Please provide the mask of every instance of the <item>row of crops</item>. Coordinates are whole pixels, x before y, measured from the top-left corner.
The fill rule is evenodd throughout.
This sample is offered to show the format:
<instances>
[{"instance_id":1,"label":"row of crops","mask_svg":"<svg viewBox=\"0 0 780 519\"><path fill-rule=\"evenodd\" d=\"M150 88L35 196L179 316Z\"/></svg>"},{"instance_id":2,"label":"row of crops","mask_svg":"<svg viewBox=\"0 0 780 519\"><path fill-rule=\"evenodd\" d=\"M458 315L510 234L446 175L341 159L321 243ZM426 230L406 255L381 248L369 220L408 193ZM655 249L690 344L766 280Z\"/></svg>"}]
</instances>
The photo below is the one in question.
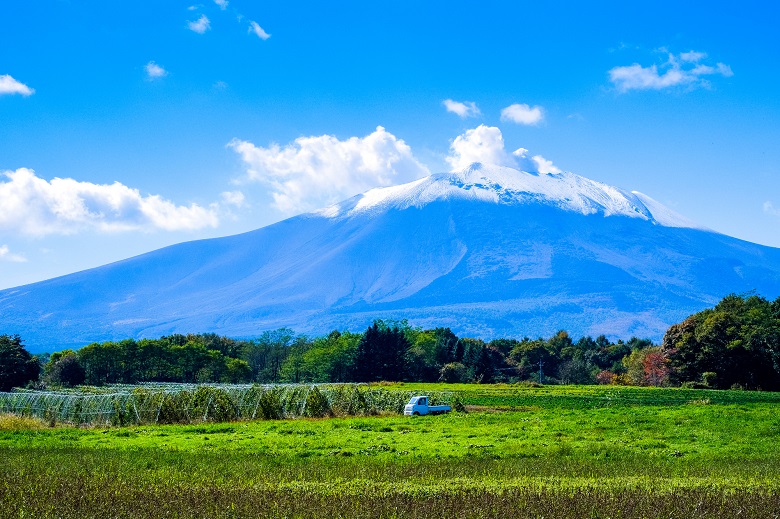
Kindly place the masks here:
<instances>
[{"instance_id":1,"label":"row of crops","mask_svg":"<svg viewBox=\"0 0 780 519\"><path fill-rule=\"evenodd\" d=\"M755 403L765 403L780 404L780 393L759 391L670 388L623 386L595 386L591 385L571 386L518 386L502 385L486 386L476 385L468 386L460 385L454 390L464 405L492 408L518 408L537 407L567 409L600 408L618 406L680 406L693 404L736 405Z\"/></svg>"},{"instance_id":2,"label":"row of crops","mask_svg":"<svg viewBox=\"0 0 780 519\"><path fill-rule=\"evenodd\" d=\"M112 386L97 388L80 388L55 392L24 390L0 394L0 412L40 418L52 424L62 422L76 424L115 425L187 423L308 417L373 415L384 412L400 413L414 391L390 390L358 384L310 385L212 385L158 384L134 386ZM458 405L451 392L429 392L433 401Z\"/></svg>"},{"instance_id":3,"label":"row of crops","mask_svg":"<svg viewBox=\"0 0 780 519\"><path fill-rule=\"evenodd\" d=\"M206 385L184 384L141 384L63 389L56 391L17 390L10 393L0 393L0 412L40 418L52 423L129 425L133 424L219 422L223 421L335 416L366 416L385 412L400 413L410 397L417 394L428 394L434 403L451 405L457 409L464 405L487 408L527 408L534 407L574 409L620 406L674 406L694 404L737 405L762 402L780 404L780 393L749 391L735 391L603 386L495 386L455 385L442 392L443 385L420 385L372 386L364 384Z\"/></svg>"}]
</instances>

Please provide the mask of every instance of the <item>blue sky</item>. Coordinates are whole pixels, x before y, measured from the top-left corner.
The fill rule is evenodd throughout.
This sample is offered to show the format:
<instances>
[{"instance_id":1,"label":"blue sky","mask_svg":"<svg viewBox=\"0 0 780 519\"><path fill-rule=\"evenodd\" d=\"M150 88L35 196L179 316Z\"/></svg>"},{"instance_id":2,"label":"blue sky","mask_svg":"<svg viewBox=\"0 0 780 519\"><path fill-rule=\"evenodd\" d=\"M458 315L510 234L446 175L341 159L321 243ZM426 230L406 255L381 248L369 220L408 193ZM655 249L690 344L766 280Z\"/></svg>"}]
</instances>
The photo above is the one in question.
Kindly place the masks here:
<instances>
[{"instance_id":1,"label":"blue sky","mask_svg":"<svg viewBox=\"0 0 780 519\"><path fill-rule=\"evenodd\" d=\"M712 230L780 248L780 37L776 34L780 10L774 2L657 2L637 6L630 2L490 2L478 7L474 2L262 2L205 0L196 4L171 0L164 2L7 2L0 6L0 195L0 287L10 287L107 263L174 243L250 230L368 189L451 169L468 158L525 148L561 169L628 190L639 190Z\"/></svg>"}]
</instances>

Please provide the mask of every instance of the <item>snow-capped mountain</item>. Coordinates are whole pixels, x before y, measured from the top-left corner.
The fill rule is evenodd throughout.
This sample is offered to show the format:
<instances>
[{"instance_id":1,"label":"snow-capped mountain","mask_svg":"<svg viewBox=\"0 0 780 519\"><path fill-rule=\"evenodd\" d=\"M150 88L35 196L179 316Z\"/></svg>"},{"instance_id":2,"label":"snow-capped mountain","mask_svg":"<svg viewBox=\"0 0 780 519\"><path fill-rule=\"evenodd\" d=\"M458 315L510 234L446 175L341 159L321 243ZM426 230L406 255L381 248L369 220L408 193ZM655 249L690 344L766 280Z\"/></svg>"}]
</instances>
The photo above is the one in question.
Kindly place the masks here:
<instances>
[{"instance_id":1,"label":"snow-capped mountain","mask_svg":"<svg viewBox=\"0 0 780 519\"><path fill-rule=\"evenodd\" d=\"M449 200L468 200L489 202L494 204L517 205L536 203L586 215L600 213L606 216L626 216L650 221L670 227L702 228L643 194L635 191L631 193L571 173L541 174L530 173L506 167L476 163L459 172L434 175L409 183L392 187L374 189L351 199L315 212L320 215L328 217L353 216L360 213L377 213L392 209L403 210L412 207L419 208L436 201Z\"/></svg>"},{"instance_id":2,"label":"snow-capped mountain","mask_svg":"<svg viewBox=\"0 0 780 519\"><path fill-rule=\"evenodd\" d=\"M461 172L434 175L403 185L372 190L335 205L237 236L183 243L98 268L0 292L1 333L19 333L32 350L53 350L99 341L132 337L156 337L171 333L208 332L245 337L286 325L299 332L323 334L333 329L363 330L374 318L407 319L412 325L425 327L450 326L458 335L488 338L548 335L565 328L573 335L641 336L659 340L668 326L730 294L754 290L768 297L780 296L780 249L753 244L703 229L641 193L628 192L569 173L534 174L503 167L474 164Z\"/></svg>"}]
</instances>

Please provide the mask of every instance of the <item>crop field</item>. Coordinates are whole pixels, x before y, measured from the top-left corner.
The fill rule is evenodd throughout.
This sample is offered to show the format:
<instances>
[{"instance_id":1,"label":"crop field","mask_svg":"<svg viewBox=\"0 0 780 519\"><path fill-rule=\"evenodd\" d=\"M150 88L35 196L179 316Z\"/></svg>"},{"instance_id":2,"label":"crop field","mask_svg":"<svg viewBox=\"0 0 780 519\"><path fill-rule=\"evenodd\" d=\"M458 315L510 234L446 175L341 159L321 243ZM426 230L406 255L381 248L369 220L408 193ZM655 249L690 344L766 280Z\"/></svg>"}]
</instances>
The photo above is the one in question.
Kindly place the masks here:
<instances>
[{"instance_id":1,"label":"crop field","mask_svg":"<svg viewBox=\"0 0 780 519\"><path fill-rule=\"evenodd\" d=\"M780 517L780 416L777 411L780 395L774 393L602 387L536 387L405 384L370 388L383 393L425 393L462 402L467 411L432 417L404 417L389 409L357 416L305 417L269 420L203 421L168 425L94 426L53 424L39 416L0 414L0 517L352 517L699 518Z\"/></svg>"},{"instance_id":2,"label":"crop field","mask_svg":"<svg viewBox=\"0 0 780 519\"><path fill-rule=\"evenodd\" d=\"M360 384L318 384L240 385L218 384L205 385L187 384L146 384L135 386L120 385L99 387L82 387L56 391L17 390L10 393L0 393L0 412L23 416L42 418L53 424L63 422L79 425L113 425L218 422L237 420L275 419L309 417L373 415L383 412L401 413L404 405L414 393L396 388L392 390ZM431 397L459 408L454 393L433 390Z\"/></svg>"}]
</instances>

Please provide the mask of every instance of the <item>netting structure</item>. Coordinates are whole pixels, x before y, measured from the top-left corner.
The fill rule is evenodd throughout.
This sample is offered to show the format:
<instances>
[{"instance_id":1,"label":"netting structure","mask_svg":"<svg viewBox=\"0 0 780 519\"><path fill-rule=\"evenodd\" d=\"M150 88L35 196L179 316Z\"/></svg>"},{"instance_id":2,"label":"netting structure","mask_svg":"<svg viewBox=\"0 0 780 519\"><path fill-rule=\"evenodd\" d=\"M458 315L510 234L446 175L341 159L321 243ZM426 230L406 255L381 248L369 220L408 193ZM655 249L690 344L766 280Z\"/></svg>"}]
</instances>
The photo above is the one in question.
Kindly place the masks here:
<instances>
[{"instance_id":1,"label":"netting structure","mask_svg":"<svg viewBox=\"0 0 780 519\"><path fill-rule=\"evenodd\" d=\"M116 385L97 387L80 387L56 391L20 390L0 394L0 412L40 418L52 424L60 422L75 424L104 425L119 425L218 422L241 420L276 419L308 417L375 415L382 412L401 413L404 406L415 393L411 391L389 390L364 384L316 384L246 385L143 384L139 385ZM429 395L436 403L455 404L453 393L432 391Z\"/></svg>"}]
</instances>

